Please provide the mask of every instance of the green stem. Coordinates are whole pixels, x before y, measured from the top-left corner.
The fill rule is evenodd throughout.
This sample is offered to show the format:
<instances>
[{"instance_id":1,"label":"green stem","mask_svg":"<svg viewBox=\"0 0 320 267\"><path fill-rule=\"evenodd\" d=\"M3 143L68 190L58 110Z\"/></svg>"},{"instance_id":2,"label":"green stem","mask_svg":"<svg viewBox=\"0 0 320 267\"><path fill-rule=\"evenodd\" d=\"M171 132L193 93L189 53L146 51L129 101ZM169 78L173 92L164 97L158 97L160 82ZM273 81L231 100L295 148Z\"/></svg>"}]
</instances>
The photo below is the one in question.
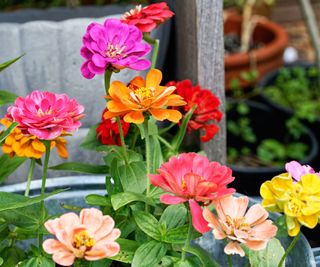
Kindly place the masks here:
<instances>
[{"instance_id":1,"label":"green stem","mask_svg":"<svg viewBox=\"0 0 320 267\"><path fill-rule=\"evenodd\" d=\"M232 261L231 254L230 256L228 253L227 258L228 267L232 267L233 265L232 266Z\"/></svg>"},{"instance_id":2,"label":"green stem","mask_svg":"<svg viewBox=\"0 0 320 267\"><path fill-rule=\"evenodd\" d=\"M136 126L134 130L134 135L131 141L131 146L129 147L133 150L135 148L136 142L139 134L139 130Z\"/></svg>"},{"instance_id":3,"label":"green stem","mask_svg":"<svg viewBox=\"0 0 320 267\"><path fill-rule=\"evenodd\" d=\"M106 95L108 95L109 87L110 87L110 83L112 72L113 71L108 69L105 71L104 78L104 82Z\"/></svg>"},{"instance_id":4,"label":"green stem","mask_svg":"<svg viewBox=\"0 0 320 267\"><path fill-rule=\"evenodd\" d=\"M148 121L149 120L145 119L143 126L145 138L146 159L146 170L147 174L149 174L151 170L151 163L150 146L150 142L148 130ZM149 196L150 192L150 183L148 178L147 180L146 191L146 195ZM147 212L149 209L148 205L146 202L145 209Z\"/></svg>"},{"instance_id":5,"label":"green stem","mask_svg":"<svg viewBox=\"0 0 320 267\"><path fill-rule=\"evenodd\" d=\"M149 34L144 34L144 37L143 37L146 42L152 45L153 45L152 60L151 69L155 68L157 60L158 55L159 45L160 41L157 39L152 39Z\"/></svg>"},{"instance_id":6,"label":"green stem","mask_svg":"<svg viewBox=\"0 0 320 267\"><path fill-rule=\"evenodd\" d=\"M168 142L163 138L161 136L157 136L160 142L163 144L173 152L175 152L174 147Z\"/></svg>"},{"instance_id":7,"label":"green stem","mask_svg":"<svg viewBox=\"0 0 320 267\"><path fill-rule=\"evenodd\" d=\"M26 187L24 195L27 196L29 196L31 182L32 178L35 165L35 160L36 159L32 158L30 160L29 173L28 171L27 182Z\"/></svg>"},{"instance_id":8,"label":"green stem","mask_svg":"<svg viewBox=\"0 0 320 267\"><path fill-rule=\"evenodd\" d=\"M183 248L182 249L181 259L183 262L186 258L186 248L190 246L192 231L193 226L192 225L192 219L190 210L188 210L188 224L189 222L188 231L187 238Z\"/></svg>"},{"instance_id":9,"label":"green stem","mask_svg":"<svg viewBox=\"0 0 320 267\"><path fill-rule=\"evenodd\" d=\"M43 142L46 148L45 157L43 168L42 182L41 191L41 197L44 197L46 184L47 172L50 155L50 151L51 141L47 140L43 140L42 142ZM41 248L43 240L43 235L42 233L38 233L38 240L39 248ZM42 216L45 212L44 201L43 199L40 203L40 208L41 214ZM44 219L43 217L42 219Z\"/></svg>"},{"instance_id":10,"label":"green stem","mask_svg":"<svg viewBox=\"0 0 320 267\"><path fill-rule=\"evenodd\" d=\"M282 267L283 264L286 258L295 245L299 238L300 233L298 234L297 234L291 242L287 249L286 249L285 253L282 257L278 265L278 267Z\"/></svg>"},{"instance_id":11,"label":"green stem","mask_svg":"<svg viewBox=\"0 0 320 267\"><path fill-rule=\"evenodd\" d=\"M116 116L117 123L119 131L121 143L121 147L122 146L125 159L126 163L128 163L128 157L127 153L126 146L123 133L122 127L121 123L120 118L119 116Z\"/></svg>"}]
</instances>

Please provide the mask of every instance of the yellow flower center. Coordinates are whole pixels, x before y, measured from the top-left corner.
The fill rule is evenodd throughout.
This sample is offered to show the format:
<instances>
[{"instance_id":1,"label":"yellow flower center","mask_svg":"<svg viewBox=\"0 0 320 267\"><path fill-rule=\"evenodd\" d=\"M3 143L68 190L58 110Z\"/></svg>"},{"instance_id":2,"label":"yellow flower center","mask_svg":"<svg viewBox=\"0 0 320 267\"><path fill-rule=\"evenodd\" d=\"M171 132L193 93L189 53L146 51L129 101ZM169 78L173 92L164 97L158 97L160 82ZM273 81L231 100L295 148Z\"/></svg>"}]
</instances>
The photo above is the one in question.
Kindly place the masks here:
<instances>
[{"instance_id":1,"label":"yellow flower center","mask_svg":"<svg viewBox=\"0 0 320 267\"><path fill-rule=\"evenodd\" d=\"M296 215L297 216L301 215L301 212L302 208L306 206L306 205L303 201L299 200L301 199L295 198L294 197L290 199L287 205L288 209L291 213Z\"/></svg>"},{"instance_id":2,"label":"yellow flower center","mask_svg":"<svg viewBox=\"0 0 320 267\"><path fill-rule=\"evenodd\" d=\"M226 217L226 224L230 227L232 228L232 235L233 233L233 229L236 229L247 232L251 229L250 225L247 223L245 223L245 219L244 217L236 218L231 218L228 214Z\"/></svg>"},{"instance_id":3,"label":"yellow flower center","mask_svg":"<svg viewBox=\"0 0 320 267\"><path fill-rule=\"evenodd\" d=\"M125 55L124 51L126 48L126 46L119 46L118 44L114 45L109 43L106 50L105 55L110 58L122 59L122 58L126 57L126 53Z\"/></svg>"},{"instance_id":4,"label":"yellow flower center","mask_svg":"<svg viewBox=\"0 0 320 267\"><path fill-rule=\"evenodd\" d=\"M86 232L85 230L78 233L74 236L73 245L75 248L80 249L83 251L89 250L95 245L95 241L94 238L90 237L87 231Z\"/></svg>"},{"instance_id":5,"label":"yellow flower center","mask_svg":"<svg viewBox=\"0 0 320 267\"><path fill-rule=\"evenodd\" d=\"M134 91L135 97L136 95L139 99L143 100L149 98L153 96L152 90L150 88L142 87L141 88L135 89Z\"/></svg>"},{"instance_id":6,"label":"yellow flower center","mask_svg":"<svg viewBox=\"0 0 320 267\"><path fill-rule=\"evenodd\" d=\"M187 188L186 183L187 182L183 179L182 178L181 186L182 190L185 190Z\"/></svg>"},{"instance_id":7,"label":"yellow flower center","mask_svg":"<svg viewBox=\"0 0 320 267\"><path fill-rule=\"evenodd\" d=\"M51 108L45 112L40 108L37 110L37 115L38 117L42 117L46 115L50 115L54 112L51 110Z\"/></svg>"}]
</instances>

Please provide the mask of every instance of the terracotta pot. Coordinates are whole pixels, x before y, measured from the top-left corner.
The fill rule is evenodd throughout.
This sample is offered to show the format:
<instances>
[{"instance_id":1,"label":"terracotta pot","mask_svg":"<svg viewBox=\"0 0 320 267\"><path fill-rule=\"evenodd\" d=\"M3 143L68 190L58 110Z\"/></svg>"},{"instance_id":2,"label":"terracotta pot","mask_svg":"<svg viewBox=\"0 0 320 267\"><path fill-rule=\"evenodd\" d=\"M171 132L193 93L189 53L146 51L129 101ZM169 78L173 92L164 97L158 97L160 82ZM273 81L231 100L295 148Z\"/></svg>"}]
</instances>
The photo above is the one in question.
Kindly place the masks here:
<instances>
[{"instance_id":1,"label":"terracotta pot","mask_svg":"<svg viewBox=\"0 0 320 267\"><path fill-rule=\"evenodd\" d=\"M283 52L288 43L288 36L284 29L278 25L266 19L264 19L257 23L252 37L255 42L264 44L261 48L255 49L247 53L238 53L225 55L225 86L226 90L230 90L230 83L232 79L239 79L241 73L256 69L258 71L259 75L258 79L266 73L283 65ZM234 33L240 36L242 18L240 16L233 14L229 14L224 23L224 34ZM244 80L240 80L241 87L248 87L250 84Z\"/></svg>"}]
</instances>

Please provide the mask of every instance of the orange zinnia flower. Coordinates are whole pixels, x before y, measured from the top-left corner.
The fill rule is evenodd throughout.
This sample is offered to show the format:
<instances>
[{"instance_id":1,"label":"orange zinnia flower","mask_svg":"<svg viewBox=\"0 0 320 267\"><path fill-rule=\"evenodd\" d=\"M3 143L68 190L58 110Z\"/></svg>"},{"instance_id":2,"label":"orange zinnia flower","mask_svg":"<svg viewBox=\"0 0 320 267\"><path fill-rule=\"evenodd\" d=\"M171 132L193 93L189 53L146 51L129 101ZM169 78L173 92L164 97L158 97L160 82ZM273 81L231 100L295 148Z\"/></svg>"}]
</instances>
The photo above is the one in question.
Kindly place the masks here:
<instances>
[{"instance_id":1,"label":"orange zinnia flower","mask_svg":"<svg viewBox=\"0 0 320 267\"><path fill-rule=\"evenodd\" d=\"M156 120L162 121L166 119L176 123L183 117L179 111L166 109L167 106L182 106L186 104L182 97L173 93L177 88L173 86L159 86L162 79L162 75L161 70L153 69L148 72L145 80L140 76L135 77L129 84L129 87L119 81L113 81L109 89L109 95L106 97L111 100L107 104L108 111L103 115L106 120L119 115L124 115L124 122L140 124L144 122L144 117L143 113L146 112L150 113Z\"/></svg>"},{"instance_id":2,"label":"orange zinnia flower","mask_svg":"<svg viewBox=\"0 0 320 267\"><path fill-rule=\"evenodd\" d=\"M45 147L43 143L35 136L31 135L23 135L20 129L15 128L9 135L5 140L2 146L2 151L12 157L16 155L19 157L24 157L31 158L40 159L45 151ZM63 137L57 137L51 141L51 149L56 146L58 155L63 158L68 158L68 153L66 148L67 142ZM10 120L3 118L0 122L2 124L7 128L13 123Z\"/></svg>"}]
</instances>

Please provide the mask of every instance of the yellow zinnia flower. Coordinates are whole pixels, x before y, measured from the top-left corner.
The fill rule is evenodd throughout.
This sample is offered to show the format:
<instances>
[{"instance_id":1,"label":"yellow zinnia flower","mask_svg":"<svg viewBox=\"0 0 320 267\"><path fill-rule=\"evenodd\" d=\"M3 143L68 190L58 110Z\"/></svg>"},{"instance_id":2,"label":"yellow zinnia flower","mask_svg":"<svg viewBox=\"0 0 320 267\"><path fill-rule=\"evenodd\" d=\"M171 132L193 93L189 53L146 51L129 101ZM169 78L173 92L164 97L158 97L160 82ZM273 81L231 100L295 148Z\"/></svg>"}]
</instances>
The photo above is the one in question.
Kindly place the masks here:
<instances>
[{"instance_id":1,"label":"yellow zinnia flower","mask_svg":"<svg viewBox=\"0 0 320 267\"><path fill-rule=\"evenodd\" d=\"M267 210L274 212L283 212L286 216L286 222L288 230L288 234L291 236L296 236L300 231L301 224L302 225L312 229L317 225L320 214L320 177L316 174L306 174L302 176L300 181L294 182L288 172L274 177L271 181L267 181L262 184L260 189L260 193L263 199L262 204Z\"/></svg>"},{"instance_id":2,"label":"yellow zinnia flower","mask_svg":"<svg viewBox=\"0 0 320 267\"><path fill-rule=\"evenodd\" d=\"M43 143L36 137L32 135L25 135L16 127L7 137L4 142L2 146L2 151L12 157L15 155L19 157L24 157L31 158L40 159L45 151L45 147ZM51 149L56 146L58 155L63 158L68 158L68 153L66 148L67 142L63 137L58 137L51 141ZM1 125L2 123L7 129L11 125L11 121L3 117L0 121Z\"/></svg>"},{"instance_id":3,"label":"yellow zinnia flower","mask_svg":"<svg viewBox=\"0 0 320 267\"><path fill-rule=\"evenodd\" d=\"M173 93L177 88L173 86L159 86L162 79L162 74L160 70L152 69L147 74L146 80L139 76L134 78L129 84L129 87L119 81L115 81L111 84L107 98L111 100L107 104L108 111L104 115L104 119L109 119L119 115L124 115L124 122L140 124L144 122L144 118L143 113L146 112L150 113L156 120L162 121L166 119L176 123L183 117L179 111L165 108L168 106L182 106L186 104L182 97Z\"/></svg>"}]
</instances>

